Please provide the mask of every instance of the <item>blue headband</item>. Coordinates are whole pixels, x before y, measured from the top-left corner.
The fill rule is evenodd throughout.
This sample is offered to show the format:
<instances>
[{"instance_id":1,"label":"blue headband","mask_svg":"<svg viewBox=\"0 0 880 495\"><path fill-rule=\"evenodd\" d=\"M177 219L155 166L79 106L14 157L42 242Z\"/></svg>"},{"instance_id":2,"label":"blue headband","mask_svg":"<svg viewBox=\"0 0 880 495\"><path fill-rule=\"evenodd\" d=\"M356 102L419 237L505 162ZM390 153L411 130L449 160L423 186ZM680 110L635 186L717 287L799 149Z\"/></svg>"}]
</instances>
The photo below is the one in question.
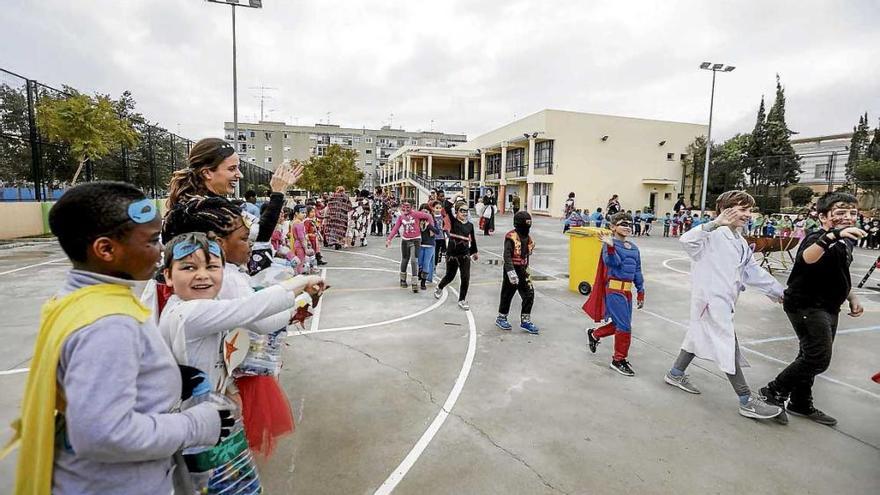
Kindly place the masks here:
<instances>
[{"instance_id":1,"label":"blue headband","mask_svg":"<svg viewBox=\"0 0 880 495\"><path fill-rule=\"evenodd\" d=\"M155 219L157 215L157 209L153 200L145 198L134 202L129 205L127 211L129 217L134 223L141 224L147 223Z\"/></svg>"},{"instance_id":2,"label":"blue headband","mask_svg":"<svg viewBox=\"0 0 880 495\"><path fill-rule=\"evenodd\" d=\"M187 241L177 244L173 247L172 254L174 260L180 260L192 254L200 248L199 243ZM209 253L219 257L221 257L221 249L218 243L214 241L208 241L208 249Z\"/></svg>"}]
</instances>

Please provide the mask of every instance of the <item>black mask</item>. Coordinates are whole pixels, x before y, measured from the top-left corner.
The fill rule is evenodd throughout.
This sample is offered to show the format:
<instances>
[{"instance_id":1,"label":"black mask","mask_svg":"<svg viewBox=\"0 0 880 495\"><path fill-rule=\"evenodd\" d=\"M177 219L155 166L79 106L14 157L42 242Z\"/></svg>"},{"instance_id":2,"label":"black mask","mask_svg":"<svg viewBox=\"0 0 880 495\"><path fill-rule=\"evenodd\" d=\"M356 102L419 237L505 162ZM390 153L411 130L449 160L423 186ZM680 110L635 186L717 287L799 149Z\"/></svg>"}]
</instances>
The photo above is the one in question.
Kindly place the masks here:
<instances>
[{"instance_id":1,"label":"black mask","mask_svg":"<svg viewBox=\"0 0 880 495\"><path fill-rule=\"evenodd\" d=\"M524 237L529 235L531 224L531 217L529 213L524 211L521 211L516 213L514 217L513 222L514 229L519 235Z\"/></svg>"}]
</instances>

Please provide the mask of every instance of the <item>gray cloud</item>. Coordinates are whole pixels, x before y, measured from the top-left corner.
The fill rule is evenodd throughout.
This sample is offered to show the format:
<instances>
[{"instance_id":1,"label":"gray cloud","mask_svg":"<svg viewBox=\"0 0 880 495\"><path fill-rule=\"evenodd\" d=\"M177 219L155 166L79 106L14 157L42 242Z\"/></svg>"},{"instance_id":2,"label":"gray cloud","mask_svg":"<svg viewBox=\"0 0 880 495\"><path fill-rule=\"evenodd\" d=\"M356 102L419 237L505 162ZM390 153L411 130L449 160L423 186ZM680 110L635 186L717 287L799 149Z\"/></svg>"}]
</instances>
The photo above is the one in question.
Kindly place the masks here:
<instances>
[{"instance_id":1,"label":"gray cloud","mask_svg":"<svg viewBox=\"0 0 880 495\"><path fill-rule=\"evenodd\" d=\"M751 130L761 93L772 101L777 71L787 90L789 125L804 136L848 131L861 113L880 114L880 64L876 63L879 15L876 2L732 1L710 2L447 1L443 2L357 1L312 2L264 0L264 10L238 10L240 121L253 120L260 108L251 86L271 85L268 119L311 124L330 114L334 124L375 127L386 123L393 111L395 124L412 129L436 129L473 136L545 107L694 122L707 121L710 73L696 69L703 59L737 65L737 71L717 77L715 134L722 137ZM193 137L220 134L223 120L231 120L231 40L229 7L191 0L110 1L13 0L4 6L3 57L0 65L53 85L67 83L86 91L133 92L143 113L169 128Z\"/></svg>"}]
</instances>

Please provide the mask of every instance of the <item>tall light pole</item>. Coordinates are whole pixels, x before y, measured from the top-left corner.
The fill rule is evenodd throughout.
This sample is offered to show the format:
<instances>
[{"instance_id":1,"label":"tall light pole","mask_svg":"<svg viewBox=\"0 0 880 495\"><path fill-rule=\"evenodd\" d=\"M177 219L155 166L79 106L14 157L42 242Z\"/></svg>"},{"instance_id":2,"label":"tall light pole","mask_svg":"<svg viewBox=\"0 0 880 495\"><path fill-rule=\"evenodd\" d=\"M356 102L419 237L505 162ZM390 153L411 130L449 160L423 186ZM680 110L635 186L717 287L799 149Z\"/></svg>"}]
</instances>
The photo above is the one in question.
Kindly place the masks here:
<instances>
[{"instance_id":1,"label":"tall light pole","mask_svg":"<svg viewBox=\"0 0 880 495\"><path fill-rule=\"evenodd\" d=\"M234 131L233 140L236 153L238 153L238 118L237 95L237 65L236 42L236 7L262 8L262 0L205 0L210 3L226 4L231 7L232 15L232 63L233 85L233 111ZM235 195L240 197L239 184L236 182Z\"/></svg>"},{"instance_id":2,"label":"tall light pole","mask_svg":"<svg viewBox=\"0 0 880 495\"><path fill-rule=\"evenodd\" d=\"M700 64L700 69L712 71L712 85L710 101L710 108L708 132L706 147L701 194L701 215L705 215L708 177L708 173L711 151L711 138L712 122L714 102L715 76L718 71L727 72L733 71L736 67L718 63L704 62Z\"/></svg>"}]
</instances>

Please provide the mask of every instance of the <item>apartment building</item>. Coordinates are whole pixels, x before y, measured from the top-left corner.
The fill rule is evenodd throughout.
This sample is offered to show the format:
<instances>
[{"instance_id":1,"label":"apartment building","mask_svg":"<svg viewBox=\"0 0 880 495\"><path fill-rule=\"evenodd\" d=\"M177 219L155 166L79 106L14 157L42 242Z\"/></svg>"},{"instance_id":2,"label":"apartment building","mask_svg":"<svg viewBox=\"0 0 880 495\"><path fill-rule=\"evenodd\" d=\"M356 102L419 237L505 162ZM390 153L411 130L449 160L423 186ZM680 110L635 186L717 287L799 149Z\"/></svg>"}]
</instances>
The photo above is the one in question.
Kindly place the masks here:
<instances>
[{"instance_id":1,"label":"apartment building","mask_svg":"<svg viewBox=\"0 0 880 495\"><path fill-rule=\"evenodd\" d=\"M239 132L237 138L234 134L232 122L224 122L225 138L236 147L242 159L265 169L274 170L278 164L288 159L307 160L312 156L322 156L330 145L336 144L344 148L353 149L358 152L356 165L364 174L363 187L373 187L378 185L377 171L395 151L404 146L426 146L446 148L466 142L466 135L429 131L413 132L384 126L380 129L352 128L331 124L316 124L312 126L289 125L283 122L261 121L257 123L240 122L238 126Z\"/></svg>"}]
</instances>

